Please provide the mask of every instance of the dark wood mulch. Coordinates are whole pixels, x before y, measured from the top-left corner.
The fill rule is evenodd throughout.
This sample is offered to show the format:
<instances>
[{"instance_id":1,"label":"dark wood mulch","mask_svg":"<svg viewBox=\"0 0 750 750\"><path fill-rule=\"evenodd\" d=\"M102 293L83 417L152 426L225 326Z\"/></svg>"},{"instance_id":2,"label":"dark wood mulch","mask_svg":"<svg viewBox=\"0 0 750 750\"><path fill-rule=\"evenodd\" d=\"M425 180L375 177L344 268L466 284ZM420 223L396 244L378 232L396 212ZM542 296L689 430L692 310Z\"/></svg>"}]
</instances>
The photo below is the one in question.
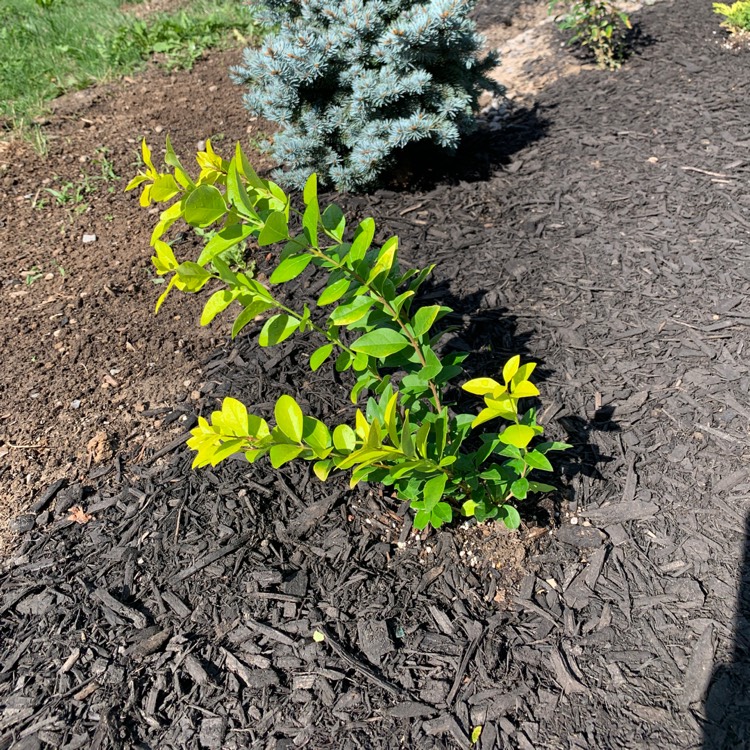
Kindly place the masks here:
<instances>
[{"instance_id":1,"label":"dark wood mulch","mask_svg":"<svg viewBox=\"0 0 750 750\"><path fill-rule=\"evenodd\" d=\"M467 156L465 178L415 194L387 192L344 201L347 212L374 214L383 230L400 233L405 261L438 263L433 297L451 301L465 323L451 345L471 348L478 371L516 351L542 362L544 406L550 430L576 444L560 470L565 493L560 526L541 538L516 585L512 564L506 570L466 565L461 533L445 532L420 541L409 539L400 509L372 489L350 492L344 479L322 486L305 471L231 463L214 471L190 472L190 454L176 441L137 467L115 462L95 472L86 485L58 483L38 499L27 520L30 527L0 583L0 748L395 748L469 748L472 727L483 725L479 748L737 748L749 746L750 563L748 557L750 375L747 363L750 278L750 55L720 48L710 5L696 0L647 8L638 17L655 42L617 74L585 72L545 90L538 112L517 114L507 127L511 137ZM340 394L328 385L329 372L308 373L302 345L260 351L248 336L217 354L205 366L204 409L229 391L266 411L281 392L293 392L323 418L339 416ZM196 417L188 399L159 418L188 430ZM94 518L81 526L65 519L76 504ZM479 167L494 172L490 179L471 179Z\"/></svg>"}]
</instances>

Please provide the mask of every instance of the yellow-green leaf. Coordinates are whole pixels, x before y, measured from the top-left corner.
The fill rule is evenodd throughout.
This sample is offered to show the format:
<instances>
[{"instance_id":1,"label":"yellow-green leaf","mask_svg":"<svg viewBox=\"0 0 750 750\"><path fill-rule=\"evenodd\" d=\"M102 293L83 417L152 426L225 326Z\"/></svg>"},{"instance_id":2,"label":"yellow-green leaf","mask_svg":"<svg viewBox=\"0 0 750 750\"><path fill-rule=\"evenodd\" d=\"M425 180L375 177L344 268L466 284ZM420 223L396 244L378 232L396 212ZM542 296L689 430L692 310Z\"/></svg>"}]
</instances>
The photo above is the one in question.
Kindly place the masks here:
<instances>
[{"instance_id":1,"label":"yellow-green leaf","mask_svg":"<svg viewBox=\"0 0 750 750\"><path fill-rule=\"evenodd\" d=\"M218 189L212 185L204 184L195 188L186 198L184 204L184 218L187 223L195 227L206 227L220 219L226 213L227 208L222 195Z\"/></svg>"},{"instance_id":2,"label":"yellow-green leaf","mask_svg":"<svg viewBox=\"0 0 750 750\"><path fill-rule=\"evenodd\" d=\"M317 371L320 367L328 358L331 354L333 350L333 344L325 344L314 351L309 360L310 367L312 371Z\"/></svg>"},{"instance_id":3,"label":"yellow-green leaf","mask_svg":"<svg viewBox=\"0 0 750 750\"><path fill-rule=\"evenodd\" d=\"M317 305L322 307L337 301L349 290L351 283L350 279L342 278L332 284L322 292L317 302Z\"/></svg>"},{"instance_id":4,"label":"yellow-green leaf","mask_svg":"<svg viewBox=\"0 0 750 750\"><path fill-rule=\"evenodd\" d=\"M507 385L517 373L520 365L520 356L516 355L506 362L503 368L503 378L506 384Z\"/></svg>"},{"instance_id":5,"label":"yellow-green leaf","mask_svg":"<svg viewBox=\"0 0 750 750\"><path fill-rule=\"evenodd\" d=\"M213 319L230 305L234 298L234 296L231 291L225 289L216 292L209 298L205 305L201 316L200 323L203 326L210 324Z\"/></svg>"},{"instance_id":6,"label":"yellow-green leaf","mask_svg":"<svg viewBox=\"0 0 750 750\"><path fill-rule=\"evenodd\" d=\"M371 281L381 274L389 272L394 263L398 245L398 238L394 236L386 240L379 253L375 264L369 274L368 281Z\"/></svg>"},{"instance_id":7,"label":"yellow-green leaf","mask_svg":"<svg viewBox=\"0 0 750 750\"><path fill-rule=\"evenodd\" d=\"M291 396L283 395L277 400L274 412L277 424L282 433L299 444L302 438L304 418L301 408Z\"/></svg>"},{"instance_id":8,"label":"yellow-green leaf","mask_svg":"<svg viewBox=\"0 0 750 750\"><path fill-rule=\"evenodd\" d=\"M528 380L538 364L533 362L529 362L520 366L517 372L512 380L513 385L516 385L524 380Z\"/></svg>"},{"instance_id":9,"label":"yellow-green leaf","mask_svg":"<svg viewBox=\"0 0 750 750\"><path fill-rule=\"evenodd\" d=\"M527 380L519 382L513 389L512 394L514 398L520 398L538 396L540 392L534 384Z\"/></svg>"},{"instance_id":10,"label":"yellow-green leaf","mask_svg":"<svg viewBox=\"0 0 750 750\"><path fill-rule=\"evenodd\" d=\"M520 449L525 449L536 434L532 428L526 425L517 424L508 426L499 436L499 440L506 444L512 445Z\"/></svg>"},{"instance_id":11,"label":"yellow-green leaf","mask_svg":"<svg viewBox=\"0 0 750 750\"><path fill-rule=\"evenodd\" d=\"M376 225L372 218L365 218L359 225L357 230L348 255L348 258L354 261L362 260L370 246L374 237Z\"/></svg>"},{"instance_id":12,"label":"yellow-green leaf","mask_svg":"<svg viewBox=\"0 0 750 750\"><path fill-rule=\"evenodd\" d=\"M326 481L333 466L333 461L329 459L314 462L313 470L320 481Z\"/></svg>"},{"instance_id":13,"label":"yellow-green leaf","mask_svg":"<svg viewBox=\"0 0 750 750\"><path fill-rule=\"evenodd\" d=\"M490 378L485 377L481 377L470 380L462 385L462 389L475 395L483 396L489 394L493 394L501 392L505 388L496 381Z\"/></svg>"},{"instance_id":14,"label":"yellow-green leaf","mask_svg":"<svg viewBox=\"0 0 750 750\"><path fill-rule=\"evenodd\" d=\"M353 451L356 445L356 434L352 428L345 424L341 424L334 429L333 436L333 441L335 448L341 452L349 452Z\"/></svg>"},{"instance_id":15,"label":"yellow-green leaf","mask_svg":"<svg viewBox=\"0 0 750 750\"><path fill-rule=\"evenodd\" d=\"M283 444L277 444L270 447L269 455L273 468L277 469L300 455L305 448L302 446Z\"/></svg>"},{"instance_id":16,"label":"yellow-green leaf","mask_svg":"<svg viewBox=\"0 0 750 750\"><path fill-rule=\"evenodd\" d=\"M168 173L160 174L155 178L151 191L151 199L156 202L164 202L168 201L176 195L180 193L180 188L172 175Z\"/></svg>"},{"instance_id":17,"label":"yellow-green leaf","mask_svg":"<svg viewBox=\"0 0 750 750\"><path fill-rule=\"evenodd\" d=\"M221 411L224 419L224 428L230 430L229 434L240 437L244 437L248 435L248 412L246 406L238 400L231 397L223 399Z\"/></svg>"}]
</instances>

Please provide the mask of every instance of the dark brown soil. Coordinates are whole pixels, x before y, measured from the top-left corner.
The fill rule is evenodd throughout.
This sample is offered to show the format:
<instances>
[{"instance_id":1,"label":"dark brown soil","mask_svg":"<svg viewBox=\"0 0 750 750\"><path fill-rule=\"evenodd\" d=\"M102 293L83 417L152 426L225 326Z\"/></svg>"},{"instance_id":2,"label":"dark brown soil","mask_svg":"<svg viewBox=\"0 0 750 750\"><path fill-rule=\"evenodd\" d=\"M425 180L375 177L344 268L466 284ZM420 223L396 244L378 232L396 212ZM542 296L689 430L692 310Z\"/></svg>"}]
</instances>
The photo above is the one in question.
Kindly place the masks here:
<instances>
[{"instance_id":1,"label":"dark brown soil","mask_svg":"<svg viewBox=\"0 0 750 750\"><path fill-rule=\"evenodd\" d=\"M241 90L229 80L228 67L240 59L236 49L198 62L193 71L168 74L158 68L118 84L67 96L53 104L54 115L45 127L49 153L42 157L24 142L0 143L0 200L10 209L0 221L0 296L4 311L0 333L5 344L0 379L0 477L4 490L0 503L0 551L7 521L29 503L38 490L60 476L74 477L113 452L135 459L145 446L167 443L174 435L143 413L183 398L194 390L201 379L200 362L226 332L219 326L209 331L198 329L200 300L174 298L157 319L152 312L159 288L151 269L149 239L154 217L138 206L136 193L123 193L126 182L138 168L138 145L145 135L158 155L163 149L167 132L187 163L200 141L210 136L218 150L239 140L248 145L257 132L240 102ZM66 192L71 199L63 206L46 188ZM118 178L101 179L105 158ZM91 190L75 201L75 192L87 179ZM83 244L85 234L96 234L96 241Z\"/></svg>"}]
</instances>

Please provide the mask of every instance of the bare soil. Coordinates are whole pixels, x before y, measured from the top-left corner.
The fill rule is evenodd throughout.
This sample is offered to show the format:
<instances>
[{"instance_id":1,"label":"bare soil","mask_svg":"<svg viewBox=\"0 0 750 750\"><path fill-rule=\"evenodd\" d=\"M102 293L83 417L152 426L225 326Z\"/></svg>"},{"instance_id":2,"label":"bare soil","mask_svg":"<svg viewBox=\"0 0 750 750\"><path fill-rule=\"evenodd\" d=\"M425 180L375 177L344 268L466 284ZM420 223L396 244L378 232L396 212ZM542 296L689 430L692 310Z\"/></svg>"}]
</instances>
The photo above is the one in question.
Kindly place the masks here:
<instances>
[{"instance_id":1,"label":"bare soil","mask_svg":"<svg viewBox=\"0 0 750 750\"><path fill-rule=\"evenodd\" d=\"M0 142L0 199L9 210L0 220L0 298L5 312L0 327L4 347L0 384L0 476L4 490L0 499L0 550L9 537L7 523L34 499L35 494L59 477L79 478L96 462L120 453L124 459L137 458L146 447L167 442L175 437L148 413L190 395L199 384L201 359L227 334L220 324L207 331L197 328L201 301L184 297L171 301L156 319L152 311L161 288L151 270L149 236L155 217L139 206L136 194L123 192L127 181L137 170L139 141L146 136L157 154L163 151L166 133L188 161L200 141L212 136L216 148L253 140L258 130L241 105L241 90L229 80L229 67L239 61L241 52L236 49L199 61L193 70L169 74L155 67L136 77L61 98L44 128L49 152L40 157L27 142ZM84 235L96 235L95 241L84 243ZM52 189L65 196L59 200L47 190Z\"/></svg>"}]
</instances>

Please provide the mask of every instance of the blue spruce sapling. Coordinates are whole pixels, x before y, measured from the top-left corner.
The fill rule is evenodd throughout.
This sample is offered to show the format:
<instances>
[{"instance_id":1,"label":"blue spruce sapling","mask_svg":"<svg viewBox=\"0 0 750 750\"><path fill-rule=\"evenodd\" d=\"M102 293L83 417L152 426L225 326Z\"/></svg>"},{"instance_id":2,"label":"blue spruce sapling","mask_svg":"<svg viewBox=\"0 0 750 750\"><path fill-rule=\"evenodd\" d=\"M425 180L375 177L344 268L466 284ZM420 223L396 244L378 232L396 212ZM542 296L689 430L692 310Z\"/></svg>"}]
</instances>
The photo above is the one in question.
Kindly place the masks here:
<instances>
[{"instance_id":1,"label":"blue spruce sapling","mask_svg":"<svg viewBox=\"0 0 750 750\"><path fill-rule=\"evenodd\" d=\"M295 0L263 0L266 20L278 27L261 49L246 49L243 66L234 71L236 79L249 87L244 100L250 112L281 126L268 150L282 166L275 179L300 188L310 173L316 172L323 183L344 191L361 190L370 187L394 159L397 151L411 143L428 140L450 151L458 146L461 136L473 130L478 97L483 89L501 93L503 89L486 75L498 62L497 54L479 55L482 40L468 14L477 0Z\"/></svg>"}]
</instances>

